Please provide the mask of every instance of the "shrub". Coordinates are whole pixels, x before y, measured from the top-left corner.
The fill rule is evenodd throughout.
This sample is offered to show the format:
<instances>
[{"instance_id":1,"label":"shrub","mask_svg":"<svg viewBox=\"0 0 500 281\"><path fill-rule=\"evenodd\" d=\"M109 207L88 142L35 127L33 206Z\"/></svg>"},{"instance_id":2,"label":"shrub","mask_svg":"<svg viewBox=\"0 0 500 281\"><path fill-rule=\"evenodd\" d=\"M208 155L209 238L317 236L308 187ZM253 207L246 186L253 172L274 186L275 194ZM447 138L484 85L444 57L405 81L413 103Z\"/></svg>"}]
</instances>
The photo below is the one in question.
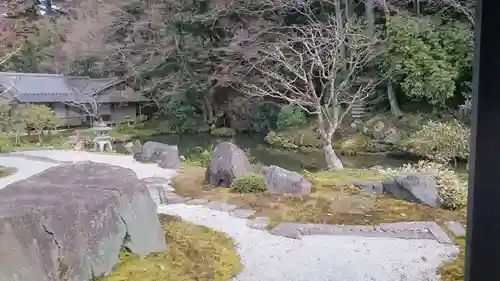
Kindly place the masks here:
<instances>
[{"instance_id":1,"label":"shrub","mask_svg":"<svg viewBox=\"0 0 500 281\"><path fill-rule=\"evenodd\" d=\"M467 159L469 154L468 140L469 136L469 129L456 121L450 122L446 122L428 121L422 128L411 135L400 143L401 148L418 155L427 157L433 161L446 163L458 159Z\"/></svg>"},{"instance_id":2,"label":"shrub","mask_svg":"<svg viewBox=\"0 0 500 281\"><path fill-rule=\"evenodd\" d=\"M204 167L209 167L212 156L212 153L214 149L213 145L212 145L207 148L206 149L202 147L196 147L196 152L188 156L186 160L187 163L190 163Z\"/></svg>"},{"instance_id":3,"label":"shrub","mask_svg":"<svg viewBox=\"0 0 500 281\"><path fill-rule=\"evenodd\" d=\"M276 125L278 130L282 130L301 125L305 123L306 121L306 117L303 111L296 107L291 106L287 105L282 107L277 117Z\"/></svg>"},{"instance_id":4,"label":"shrub","mask_svg":"<svg viewBox=\"0 0 500 281\"><path fill-rule=\"evenodd\" d=\"M253 173L248 173L246 174L236 178L233 182L231 186L231 188L238 192L242 193L259 192L263 192L267 190L267 185L265 180L263 176L259 174Z\"/></svg>"},{"instance_id":5,"label":"shrub","mask_svg":"<svg viewBox=\"0 0 500 281\"><path fill-rule=\"evenodd\" d=\"M444 164L424 161L419 161L416 165L408 164L396 169L387 169L381 172L386 176L393 177L401 174L410 173L421 173L426 174L434 178L437 184L441 206L447 209L459 209L463 207L467 204L467 184L459 178L454 171Z\"/></svg>"}]
</instances>

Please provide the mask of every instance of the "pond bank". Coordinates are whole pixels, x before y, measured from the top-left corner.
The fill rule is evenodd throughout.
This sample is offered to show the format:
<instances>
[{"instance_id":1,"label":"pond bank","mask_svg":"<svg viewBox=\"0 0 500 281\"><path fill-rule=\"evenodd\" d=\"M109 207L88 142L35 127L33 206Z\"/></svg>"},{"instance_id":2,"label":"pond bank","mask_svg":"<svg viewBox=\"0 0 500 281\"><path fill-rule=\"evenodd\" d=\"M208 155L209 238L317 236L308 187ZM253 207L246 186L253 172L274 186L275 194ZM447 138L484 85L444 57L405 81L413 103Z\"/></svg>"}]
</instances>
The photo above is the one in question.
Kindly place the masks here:
<instances>
[{"instance_id":1,"label":"pond bank","mask_svg":"<svg viewBox=\"0 0 500 281\"><path fill-rule=\"evenodd\" d=\"M225 140L230 141L247 152L258 162L265 165L277 165L289 170L299 171L303 170L318 171L326 168L326 165L323 152L319 150L301 151L289 150L272 147L265 142L265 135L259 134L248 135L246 134L239 134L233 137L226 138L213 136L209 134L189 134L167 135L138 138L141 142L154 141L178 146L180 154L187 158L191 156L199 155L203 150L211 151L216 144ZM341 158L346 168L368 168L372 166L379 165L386 167L398 167L412 161L404 158L396 158L388 157L384 154L370 153L360 153L355 155L340 155Z\"/></svg>"}]
</instances>

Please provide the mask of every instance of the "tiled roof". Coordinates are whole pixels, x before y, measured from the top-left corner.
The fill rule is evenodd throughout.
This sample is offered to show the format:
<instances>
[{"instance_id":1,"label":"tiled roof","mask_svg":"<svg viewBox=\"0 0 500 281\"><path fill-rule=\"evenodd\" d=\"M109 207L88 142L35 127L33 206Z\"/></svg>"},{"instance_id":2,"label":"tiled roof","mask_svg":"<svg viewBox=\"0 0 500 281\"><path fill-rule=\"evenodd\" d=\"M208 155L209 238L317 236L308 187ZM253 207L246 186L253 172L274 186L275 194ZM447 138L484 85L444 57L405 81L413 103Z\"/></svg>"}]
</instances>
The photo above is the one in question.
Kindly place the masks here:
<instances>
[{"instance_id":1,"label":"tiled roof","mask_svg":"<svg viewBox=\"0 0 500 281\"><path fill-rule=\"evenodd\" d=\"M82 77L66 76L55 74L23 73L16 73L0 72L0 84L14 93L15 97L21 102L26 103L41 103L64 102L73 102L71 101L81 102L96 94L109 85L121 81L117 78L110 78L94 79L87 77Z\"/></svg>"}]
</instances>

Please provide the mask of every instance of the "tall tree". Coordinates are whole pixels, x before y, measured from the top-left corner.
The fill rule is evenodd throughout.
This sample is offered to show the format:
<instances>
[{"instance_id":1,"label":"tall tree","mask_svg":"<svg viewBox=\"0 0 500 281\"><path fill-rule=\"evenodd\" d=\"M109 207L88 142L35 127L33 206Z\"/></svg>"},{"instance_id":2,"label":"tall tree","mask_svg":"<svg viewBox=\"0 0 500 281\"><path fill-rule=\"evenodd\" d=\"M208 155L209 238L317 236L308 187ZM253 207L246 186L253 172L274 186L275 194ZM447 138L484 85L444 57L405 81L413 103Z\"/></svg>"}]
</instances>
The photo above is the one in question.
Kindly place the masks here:
<instances>
[{"instance_id":1,"label":"tall tree","mask_svg":"<svg viewBox=\"0 0 500 281\"><path fill-rule=\"evenodd\" d=\"M319 134L323 142L323 149L326 161L329 169L343 169L343 164L337 156L332 146L333 137L343 119L350 111L352 105L358 101L365 100L374 94L374 89L380 82L379 78L365 77L365 67L373 61L378 54L376 42L373 38L364 34L360 28L361 20L352 17L339 24L338 19L331 17L324 21L319 21L310 16L310 21L305 25L279 29L272 32L275 38L272 42L259 44L262 58L253 63L254 75L248 79L242 78L242 91L251 96L273 98L302 109L317 118Z\"/></svg>"}]
</instances>

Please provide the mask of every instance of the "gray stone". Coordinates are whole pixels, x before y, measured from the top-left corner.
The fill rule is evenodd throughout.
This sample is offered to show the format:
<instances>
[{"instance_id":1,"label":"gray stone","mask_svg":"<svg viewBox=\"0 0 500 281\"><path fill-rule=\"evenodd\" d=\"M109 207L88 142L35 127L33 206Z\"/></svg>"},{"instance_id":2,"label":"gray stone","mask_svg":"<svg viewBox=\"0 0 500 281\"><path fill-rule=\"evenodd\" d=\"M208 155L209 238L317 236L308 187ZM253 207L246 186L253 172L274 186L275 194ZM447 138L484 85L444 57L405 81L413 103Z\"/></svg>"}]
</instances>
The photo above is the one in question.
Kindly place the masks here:
<instances>
[{"instance_id":1,"label":"gray stone","mask_svg":"<svg viewBox=\"0 0 500 281\"><path fill-rule=\"evenodd\" d=\"M223 202L213 202L209 204L206 206L210 209L229 212L234 210L238 207L235 205L230 204Z\"/></svg>"},{"instance_id":2,"label":"gray stone","mask_svg":"<svg viewBox=\"0 0 500 281\"><path fill-rule=\"evenodd\" d=\"M164 204L168 203L167 202L167 195L168 193L172 193L175 189L168 184L150 183L146 185L150 195L157 205Z\"/></svg>"},{"instance_id":3,"label":"gray stone","mask_svg":"<svg viewBox=\"0 0 500 281\"><path fill-rule=\"evenodd\" d=\"M243 150L242 150L235 145L229 142L222 142L217 145L212 154L210 164L206 171L205 179L206 183L215 186L229 187L235 178L244 174L252 172L253 168L246 156Z\"/></svg>"},{"instance_id":4,"label":"gray stone","mask_svg":"<svg viewBox=\"0 0 500 281\"><path fill-rule=\"evenodd\" d=\"M233 216L239 218L247 218L255 214L256 212L256 211L248 209L237 209L231 212L232 217Z\"/></svg>"},{"instance_id":5,"label":"gray stone","mask_svg":"<svg viewBox=\"0 0 500 281\"><path fill-rule=\"evenodd\" d=\"M359 183L354 185L359 188L362 195L382 195L383 193L383 187L382 183L378 182L362 182L364 183Z\"/></svg>"},{"instance_id":6,"label":"gray stone","mask_svg":"<svg viewBox=\"0 0 500 281\"><path fill-rule=\"evenodd\" d=\"M181 160L179 154L178 147L176 146L170 146L167 148L159 154L158 159L158 164L161 168L168 169L180 169L181 167Z\"/></svg>"},{"instance_id":7,"label":"gray stone","mask_svg":"<svg viewBox=\"0 0 500 281\"><path fill-rule=\"evenodd\" d=\"M295 239L301 239L302 235L300 231L299 232L299 228L298 224L287 222L284 222L280 223L274 228L270 231L271 234L285 237Z\"/></svg>"},{"instance_id":8,"label":"gray stone","mask_svg":"<svg viewBox=\"0 0 500 281\"><path fill-rule=\"evenodd\" d=\"M138 179L132 170L106 164L100 164L89 162L81 162L76 164L62 165L50 168L43 172L30 178L14 183L0 190L0 245L9 245L0 247L0 280L46 281L88 281L94 275L108 274L119 261L119 251L122 246L141 256L167 249L161 225L156 212L156 206L148 193L144 182Z\"/></svg>"},{"instance_id":9,"label":"gray stone","mask_svg":"<svg viewBox=\"0 0 500 281\"><path fill-rule=\"evenodd\" d=\"M186 198L175 194L175 193L170 192L166 194L165 195L164 199L162 199L163 204L168 204L168 205L172 204L176 204L183 203L188 200L190 199L188 198Z\"/></svg>"},{"instance_id":10,"label":"gray stone","mask_svg":"<svg viewBox=\"0 0 500 281\"><path fill-rule=\"evenodd\" d=\"M452 232L454 236L459 237L465 237L466 235L466 231L464 227L463 227L461 223L454 221L448 221L444 223L447 228Z\"/></svg>"},{"instance_id":11,"label":"gray stone","mask_svg":"<svg viewBox=\"0 0 500 281\"><path fill-rule=\"evenodd\" d=\"M384 193L388 194L395 198L408 201L409 202L423 204L435 208L440 207L440 201L436 181L429 175L414 173L416 174L401 175L392 180L384 181L383 184Z\"/></svg>"},{"instance_id":12,"label":"gray stone","mask_svg":"<svg viewBox=\"0 0 500 281\"><path fill-rule=\"evenodd\" d=\"M171 166L180 165L180 159L178 153L178 147L166 144L151 141L147 141L141 148L140 151L134 154L134 160L141 162L148 162L150 161L158 163L166 167Z\"/></svg>"},{"instance_id":13,"label":"gray stone","mask_svg":"<svg viewBox=\"0 0 500 281\"><path fill-rule=\"evenodd\" d=\"M209 202L208 200L204 199L192 199L188 201L187 200L186 204L195 205L201 205L208 204Z\"/></svg>"},{"instance_id":14,"label":"gray stone","mask_svg":"<svg viewBox=\"0 0 500 281\"><path fill-rule=\"evenodd\" d=\"M149 177L140 179L148 183L157 184L170 184L171 182L171 180L167 178L159 177Z\"/></svg>"},{"instance_id":15,"label":"gray stone","mask_svg":"<svg viewBox=\"0 0 500 281\"><path fill-rule=\"evenodd\" d=\"M142 145L140 141L138 140L134 140L132 145L131 152L134 156L136 153L140 153L141 149L142 149Z\"/></svg>"},{"instance_id":16,"label":"gray stone","mask_svg":"<svg viewBox=\"0 0 500 281\"><path fill-rule=\"evenodd\" d=\"M416 221L414 222L402 222L382 224L379 226L391 229L412 229L419 230L422 232L428 231L434 238L436 240L440 243L447 244L453 244L453 242L447 234L441 228L436 222L430 221Z\"/></svg>"},{"instance_id":17,"label":"gray stone","mask_svg":"<svg viewBox=\"0 0 500 281\"><path fill-rule=\"evenodd\" d=\"M267 217L257 217L257 218L249 220L246 223L249 228L260 230L265 230L269 224L270 223L270 219Z\"/></svg>"},{"instance_id":18,"label":"gray stone","mask_svg":"<svg viewBox=\"0 0 500 281\"><path fill-rule=\"evenodd\" d=\"M268 188L268 192L272 194L295 195L306 195L311 193L312 187L312 183L305 179L303 175L287 170L277 166L270 166L262 169L262 173L266 178Z\"/></svg>"}]
</instances>

